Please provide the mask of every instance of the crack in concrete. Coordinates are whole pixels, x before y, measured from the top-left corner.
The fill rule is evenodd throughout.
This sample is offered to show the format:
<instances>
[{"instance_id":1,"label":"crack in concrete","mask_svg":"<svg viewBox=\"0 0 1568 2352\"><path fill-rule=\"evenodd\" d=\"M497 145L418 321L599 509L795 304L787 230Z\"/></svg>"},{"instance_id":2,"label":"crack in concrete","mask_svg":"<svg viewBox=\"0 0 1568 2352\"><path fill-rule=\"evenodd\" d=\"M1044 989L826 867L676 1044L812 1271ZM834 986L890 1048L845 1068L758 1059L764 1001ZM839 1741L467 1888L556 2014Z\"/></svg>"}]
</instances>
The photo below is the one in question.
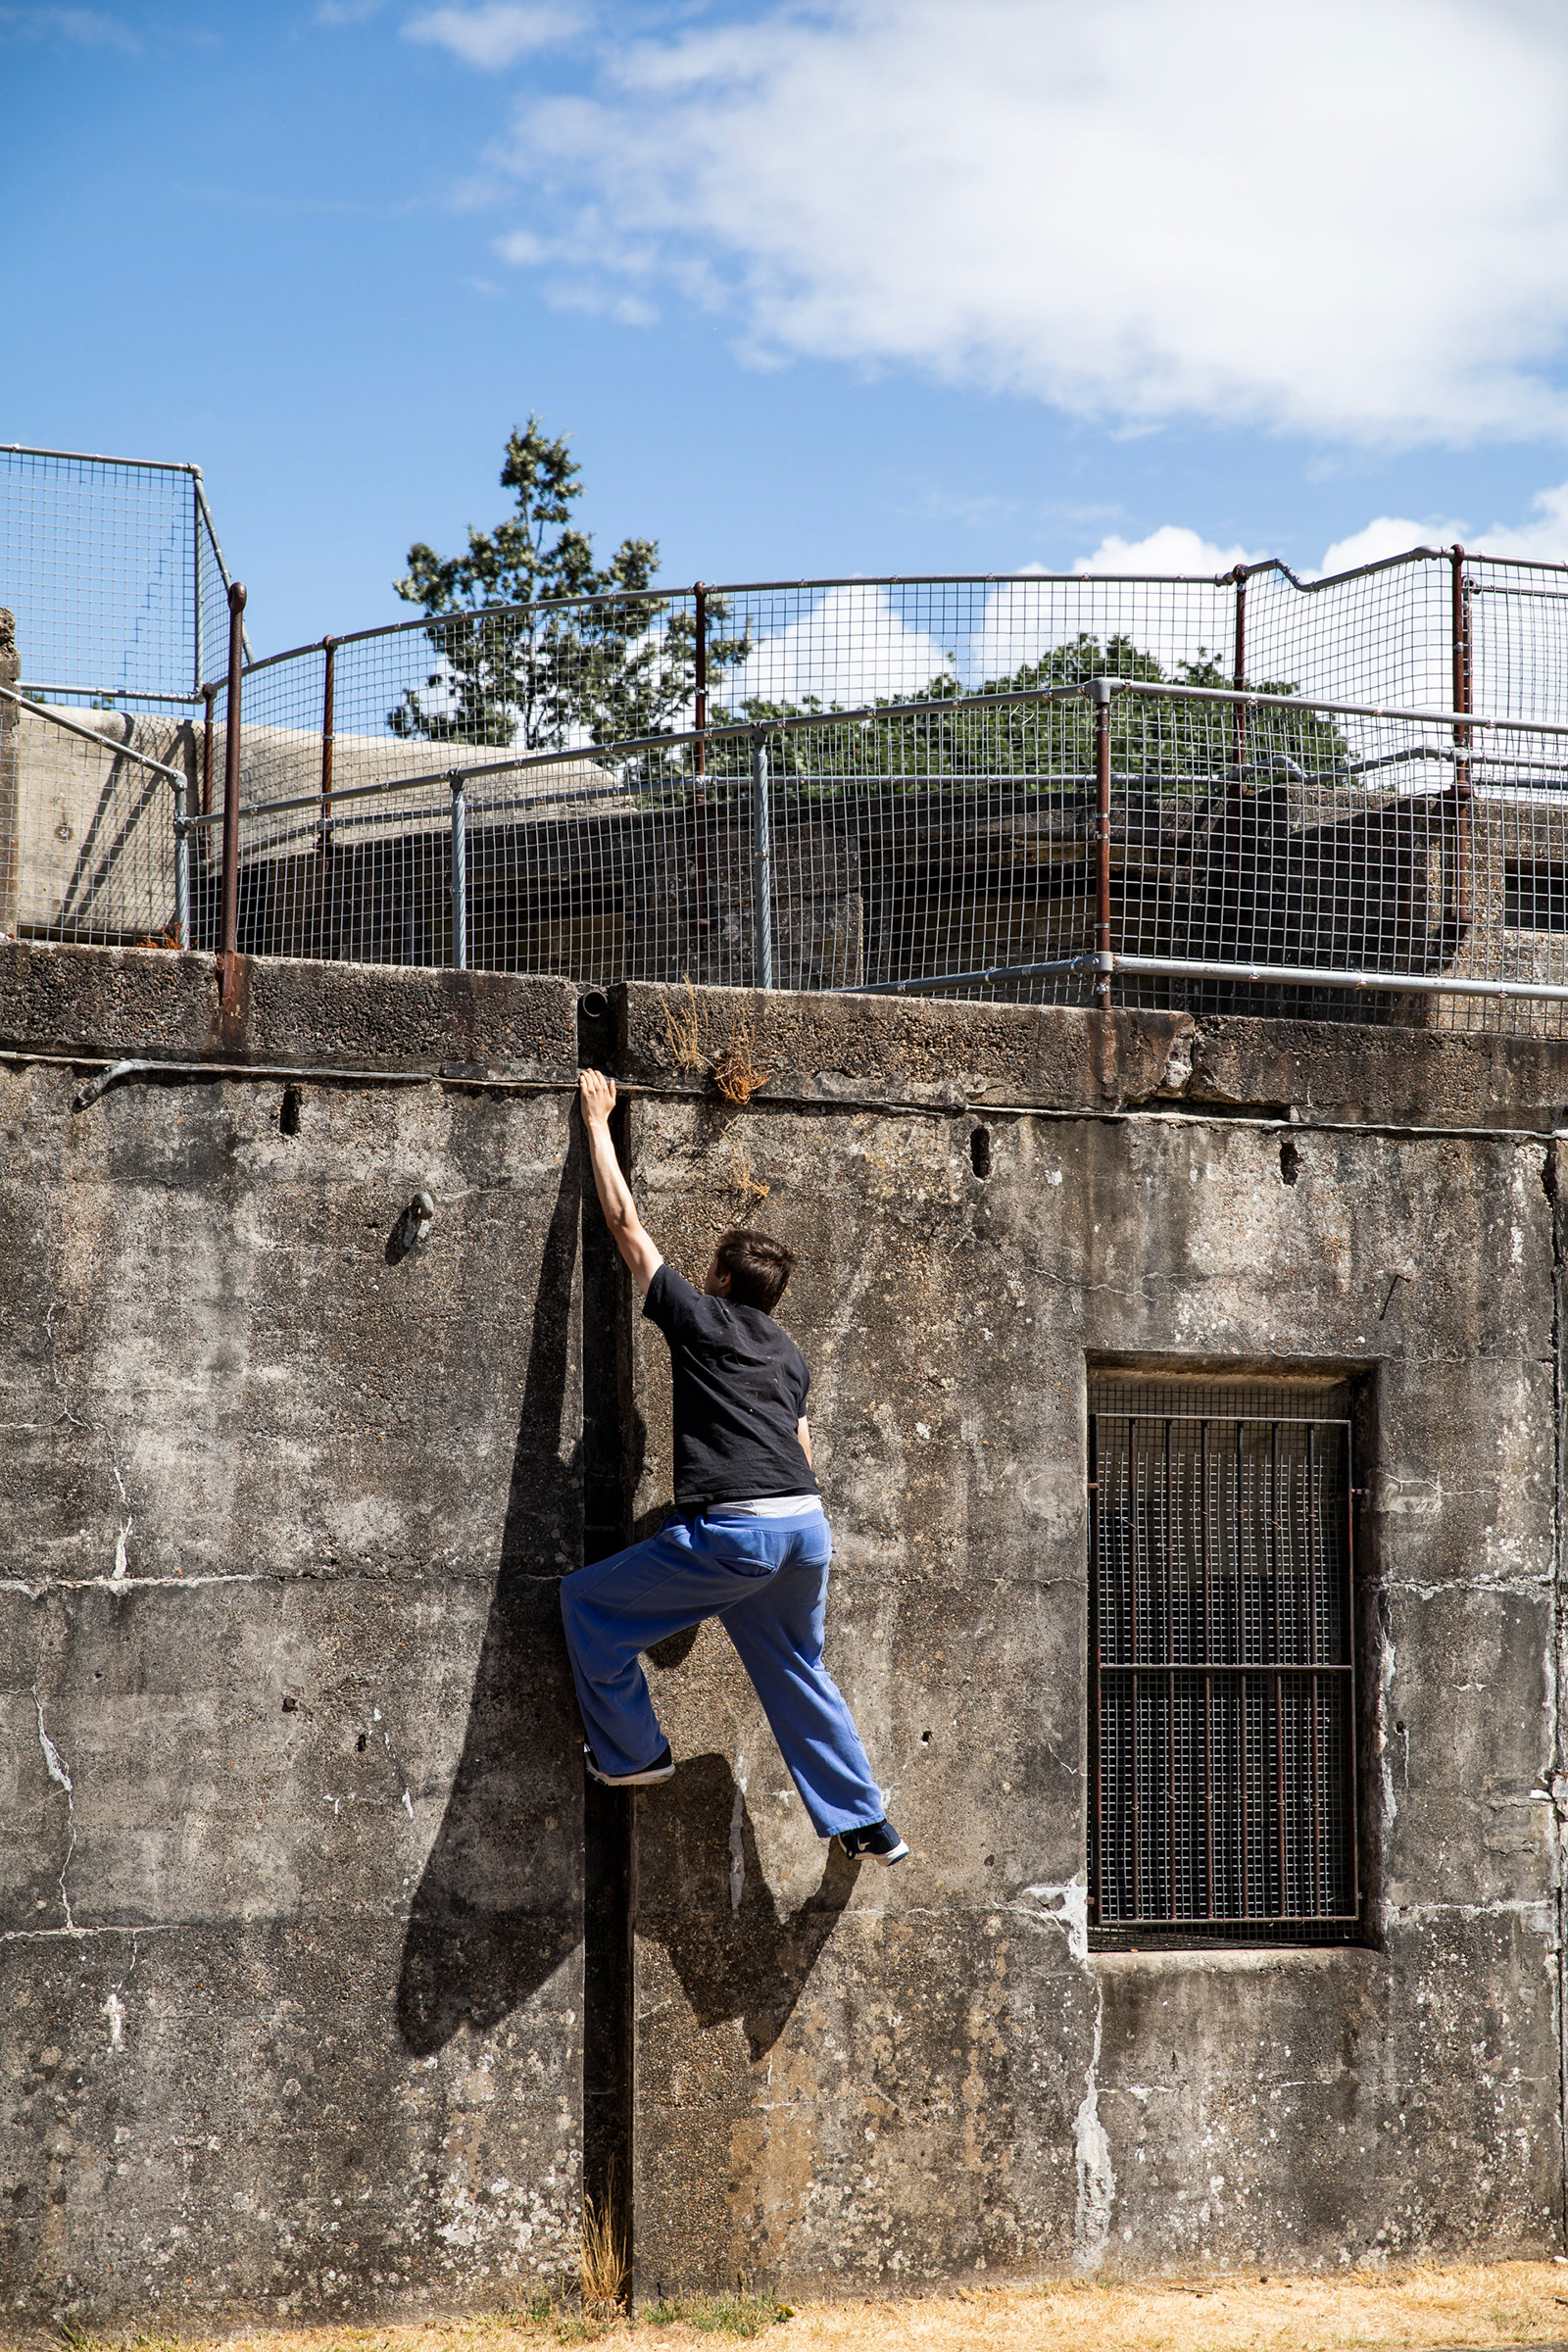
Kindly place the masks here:
<instances>
[{"instance_id":1,"label":"crack in concrete","mask_svg":"<svg viewBox=\"0 0 1568 2352\"><path fill-rule=\"evenodd\" d=\"M78 1933L73 1918L67 1877L74 1856L76 1839L74 1817L74 1785L69 1771L47 1731L41 1698L35 1679L31 1691L35 1705L39 1740L49 1778L65 1791L68 1805L69 1831L68 1850L58 1880L65 1920L65 1933L73 1936Z\"/></svg>"},{"instance_id":2,"label":"crack in concrete","mask_svg":"<svg viewBox=\"0 0 1568 2352\"><path fill-rule=\"evenodd\" d=\"M51 1374L64 1416L68 1423L100 1439L107 1452L123 1515L117 1534L114 1566L109 1581L117 1582L124 1579L127 1571L127 1547L134 1524L128 1494L119 1463L117 1450L108 1424L86 1419L73 1409L61 1375L53 1326L54 1318L60 1309L61 1301L57 1299L48 1308L45 1319L46 1336L49 1347Z\"/></svg>"}]
</instances>

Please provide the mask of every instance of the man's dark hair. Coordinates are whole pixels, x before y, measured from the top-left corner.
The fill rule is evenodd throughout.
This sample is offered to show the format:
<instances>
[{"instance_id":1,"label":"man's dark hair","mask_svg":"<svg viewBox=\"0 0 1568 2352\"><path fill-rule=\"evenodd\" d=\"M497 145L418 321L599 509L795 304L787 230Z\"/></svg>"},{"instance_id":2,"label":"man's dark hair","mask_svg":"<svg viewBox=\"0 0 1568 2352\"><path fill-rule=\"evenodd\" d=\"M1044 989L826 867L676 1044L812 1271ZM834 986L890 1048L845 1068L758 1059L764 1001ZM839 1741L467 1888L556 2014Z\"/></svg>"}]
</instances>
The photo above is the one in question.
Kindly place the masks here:
<instances>
[{"instance_id":1,"label":"man's dark hair","mask_svg":"<svg viewBox=\"0 0 1568 2352\"><path fill-rule=\"evenodd\" d=\"M719 1271L730 1276L729 1298L769 1314L783 1294L796 1263L795 1253L774 1237L749 1229L731 1228L720 1237L714 1252Z\"/></svg>"}]
</instances>

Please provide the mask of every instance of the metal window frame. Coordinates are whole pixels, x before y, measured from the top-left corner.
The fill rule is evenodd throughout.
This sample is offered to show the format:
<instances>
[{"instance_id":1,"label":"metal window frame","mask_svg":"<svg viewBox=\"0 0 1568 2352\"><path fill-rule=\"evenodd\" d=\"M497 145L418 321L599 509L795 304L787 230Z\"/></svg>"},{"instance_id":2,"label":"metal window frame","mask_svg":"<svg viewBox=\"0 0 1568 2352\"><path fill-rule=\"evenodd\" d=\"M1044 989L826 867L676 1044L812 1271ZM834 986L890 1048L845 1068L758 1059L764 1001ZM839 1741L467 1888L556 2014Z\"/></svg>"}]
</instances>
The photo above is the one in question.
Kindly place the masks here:
<instances>
[{"instance_id":1,"label":"metal window frame","mask_svg":"<svg viewBox=\"0 0 1568 2352\"><path fill-rule=\"evenodd\" d=\"M1355 1546L1356 1411L1310 1409L1346 1393L1344 1378L1312 1382L1196 1369L1148 1375L1089 1367L1088 1708L1090 1789L1086 1841L1091 1946L1102 1950L1294 1944L1352 1944L1364 1940L1365 1893L1360 1852L1359 1657ZM1195 1550L1202 1563L1203 1650L1245 1647L1239 1629L1215 1642L1208 1583L1216 1548L1211 1526L1210 1445L1233 1440L1237 1448L1236 1509L1242 1510L1241 1435L1247 1426L1270 1428L1260 1656L1176 1657L1171 1578L1179 1486L1173 1485L1171 1432L1179 1424L1200 1429ZM1102 1625L1102 1421L1162 1425L1160 1542L1165 1657L1139 1656L1137 1544L1128 1547L1128 1656L1104 1656ZM1310 1482L1318 1429L1336 1431L1341 1454L1332 1506L1344 1511L1343 1657L1320 1657L1316 1597L1309 1597L1306 1659L1282 1656L1279 1541L1280 1429L1307 1429L1304 1458ZM1105 1695L1112 1678L1129 1686L1132 1768L1130 1790L1134 1914L1106 1918ZM1215 1907L1217 1766L1213 1686L1218 1677L1238 1687L1242 1725L1241 1817L1242 1909ZM1138 1742L1144 1691L1162 1687L1165 1755L1152 1776L1156 1796L1168 1807L1163 1900L1144 1909ZM1250 1698L1256 1690L1273 1768L1271 1838L1281 1909L1259 1908L1250 1883L1247 1816ZM1287 1680L1311 1700L1312 1816L1306 1833L1288 1819L1285 1728ZM1184 1782L1199 1791L1208 1908L1194 1915L1177 1909L1177 1791ZM1342 1761L1337 1767L1321 1741L1319 1702L1326 1682L1346 1689ZM1202 1679L1201 1732L1178 1741L1177 1679ZM1348 1865L1348 1908L1333 1910L1323 1902L1332 1839L1337 1833ZM1319 1907L1295 1913L1282 1908L1291 1882L1309 1885ZM1244 1386L1250 1400L1278 1400L1278 1413L1235 1410L1235 1392ZM1147 1412L1132 1401L1142 1390L1165 1401ZM1138 1490L1136 1446L1129 1455L1129 1493ZM1190 1396L1194 1410L1171 1410L1172 1397Z\"/></svg>"}]
</instances>

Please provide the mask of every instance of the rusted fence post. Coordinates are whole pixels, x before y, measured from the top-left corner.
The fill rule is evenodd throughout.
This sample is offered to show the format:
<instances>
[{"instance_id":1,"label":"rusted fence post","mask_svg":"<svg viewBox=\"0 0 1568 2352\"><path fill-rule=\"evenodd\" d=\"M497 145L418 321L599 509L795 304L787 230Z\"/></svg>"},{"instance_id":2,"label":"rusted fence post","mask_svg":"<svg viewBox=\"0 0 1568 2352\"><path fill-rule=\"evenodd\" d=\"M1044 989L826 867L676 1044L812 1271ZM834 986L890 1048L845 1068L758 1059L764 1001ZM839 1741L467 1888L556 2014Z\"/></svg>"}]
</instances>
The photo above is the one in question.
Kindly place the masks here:
<instances>
[{"instance_id":1,"label":"rusted fence post","mask_svg":"<svg viewBox=\"0 0 1568 2352\"><path fill-rule=\"evenodd\" d=\"M1232 574L1235 585L1235 611L1233 683L1239 697L1246 689L1246 617L1247 566L1238 563ZM1233 766L1237 783L1241 782L1246 767L1248 748L1246 707L1240 700L1233 707Z\"/></svg>"},{"instance_id":2,"label":"rusted fence post","mask_svg":"<svg viewBox=\"0 0 1568 2352\"><path fill-rule=\"evenodd\" d=\"M1088 692L1094 710L1096 796L1096 974L1093 995L1096 1009L1110 1009L1112 969L1110 878L1111 819L1111 789L1109 714L1111 687L1108 677L1095 677L1088 682Z\"/></svg>"},{"instance_id":3,"label":"rusted fence post","mask_svg":"<svg viewBox=\"0 0 1568 2352\"><path fill-rule=\"evenodd\" d=\"M226 703L220 955L220 996L223 1004L231 1003L234 991L237 927L237 887L240 785L241 680L244 653L243 615L247 593L243 584L235 582L227 590L230 620Z\"/></svg>"},{"instance_id":4,"label":"rusted fence post","mask_svg":"<svg viewBox=\"0 0 1568 2352\"><path fill-rule=\"evenodd\" d=\"M1453 733L1456 750L1453 792L1455 819L1455 872L1454 920L1461 938L1468 932L1471 917L1470 728L1455 726ZM1465 575L1465 549L1456 542L1450 551L1451 585L1452 689L1454 710L1469 713L1473 708L1473 675L1470 584Z\"/></svg>"},{"instance_id":5,"label":"rusted fence post","mask_svg":"<svg viewBox=\"0 0 1568 2352\"><path fill-rule=\"evenodd\" d=\"M705 583L699 580L694 587L695 667L695 720L694 770L697 781L691 797L693 861L693 951L699 978L705 977L700 956L708 925L705 820L707 798L704 782L706 775L706 729L708 721L707 630L707 595Z\"/></svg>"},{"instance_id":6,"label":"rusted fence post","mask_svg":"<svg viewBox=\"0 0 1568 2352\"><path fill-rule=\"evenodd\" d=\"M324 855L332 849L331 818L335 718L335 653L338 640L330 634L322 639L324 665L320 773L321 818L320 848Z\"/></svg>"}]
</instances>

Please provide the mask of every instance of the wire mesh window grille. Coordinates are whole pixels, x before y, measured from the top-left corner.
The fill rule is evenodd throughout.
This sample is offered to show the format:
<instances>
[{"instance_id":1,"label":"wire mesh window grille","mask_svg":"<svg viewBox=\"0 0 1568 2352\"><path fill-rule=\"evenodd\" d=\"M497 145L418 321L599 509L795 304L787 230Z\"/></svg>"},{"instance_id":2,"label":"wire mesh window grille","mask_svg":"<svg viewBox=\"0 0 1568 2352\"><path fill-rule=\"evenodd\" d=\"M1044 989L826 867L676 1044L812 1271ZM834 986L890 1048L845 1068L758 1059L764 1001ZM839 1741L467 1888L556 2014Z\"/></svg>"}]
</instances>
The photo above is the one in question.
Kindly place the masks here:
<instances>
[{"instance_id":1,"label":"wire mesh window grille","mask_svg":"<svg viewBox=\"0 0 1568 2352\"><path fill-rule=\"evenodd\" d=\"M1228 1941L1347 1942L1359 1936L1352 1555L1352 1396L1347 1388L1291 1384L1225 1387L1202 1379L1146 1381L1119 1375L1091 1378L1090 1926L1102 1949Z\"/></svg>"}]
</instances>

